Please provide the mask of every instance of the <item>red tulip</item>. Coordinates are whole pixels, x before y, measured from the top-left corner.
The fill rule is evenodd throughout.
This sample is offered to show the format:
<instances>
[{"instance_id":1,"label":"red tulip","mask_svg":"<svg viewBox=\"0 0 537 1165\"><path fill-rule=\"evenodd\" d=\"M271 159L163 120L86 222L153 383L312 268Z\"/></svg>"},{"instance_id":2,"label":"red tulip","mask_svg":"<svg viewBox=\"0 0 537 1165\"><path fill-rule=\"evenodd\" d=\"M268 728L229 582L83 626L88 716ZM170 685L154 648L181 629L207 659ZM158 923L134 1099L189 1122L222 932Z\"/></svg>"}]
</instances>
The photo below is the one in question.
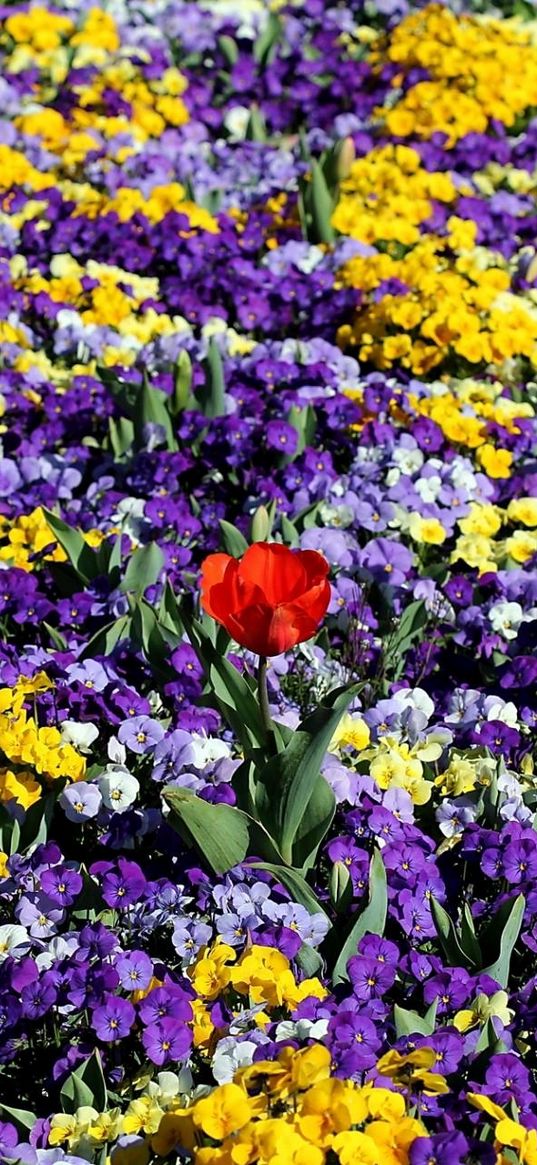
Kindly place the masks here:
<instances>
[{"instance_id":1,"label":"red tulip","mask_svg":"<svg viewBox=\"0 0 537 1165\"><path fill-rule=\"evenodd\" d=\"M204 610L225 627L236 642L262 657L279 655L297 644L310 638L317 630L330 602L331 588L327 579L329 564L322 555L314 551L294 551L278 543L257 542L248 548L240 560L223 553L209 555L202 564L202 605Z\"/></svg>"}]
</instances>

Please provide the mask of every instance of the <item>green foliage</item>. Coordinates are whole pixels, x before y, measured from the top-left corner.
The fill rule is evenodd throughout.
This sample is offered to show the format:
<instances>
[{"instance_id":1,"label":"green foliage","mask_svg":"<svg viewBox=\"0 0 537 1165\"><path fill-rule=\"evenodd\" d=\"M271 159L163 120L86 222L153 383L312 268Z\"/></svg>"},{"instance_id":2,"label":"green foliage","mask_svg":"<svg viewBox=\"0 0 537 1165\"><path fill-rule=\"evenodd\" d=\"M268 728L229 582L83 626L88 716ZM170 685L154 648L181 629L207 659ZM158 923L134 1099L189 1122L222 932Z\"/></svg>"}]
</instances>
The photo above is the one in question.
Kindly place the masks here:
<instances>
[{"instance_id":1,"label":"green foliage","mask_svg":"<svg viewBox=\"0 0 537 1165\"><path fill-rule=\"evenodd\" d=\"M380 851L376 849L373 854L370 865L369 878L369 896L367 905L352 924L348 934L339 951L332 972L332 979L335 985L348 979L347 965L350 958L356 954L358 945L362 937L366 934L383 935L386 922L388 901L387 896L387 881L385 868Z\"/></svg>"}]
</instances>

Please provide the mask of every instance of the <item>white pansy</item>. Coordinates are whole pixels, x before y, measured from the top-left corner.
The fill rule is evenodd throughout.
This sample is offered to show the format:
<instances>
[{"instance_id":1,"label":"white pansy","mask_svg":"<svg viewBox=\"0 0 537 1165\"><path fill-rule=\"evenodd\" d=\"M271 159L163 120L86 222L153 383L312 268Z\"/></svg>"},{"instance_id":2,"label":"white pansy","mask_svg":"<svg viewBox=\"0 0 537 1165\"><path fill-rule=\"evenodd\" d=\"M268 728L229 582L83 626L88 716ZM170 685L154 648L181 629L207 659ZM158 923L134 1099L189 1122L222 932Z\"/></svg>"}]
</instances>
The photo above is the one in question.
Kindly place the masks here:
<instances>
[{"instance_id":1,"label":"white pansy","mask_svg":"<svg viewBox=\"0 0 537 1165\"><path fill-rule=\"evenodd\" d=\"M344 504L337 506L331 505L327 503L322 503L319 510L319 515L324 525L345 528L351 526L354 520L354 516L351 507Z\"/></svg>"},{"instance_id":2,"label":"white pansy","mask_svg":"<svg viewBox=\"0 0 537 1165\"><path fill-rule=\"evenodd\" d=\"M213 1075L219 1085L231 1082L236 1071L241 1067L252 1065L254 1055L257 1049L257 1044L252 1041L246 1040L240 1043L233 1037L226 1037L218 1042L211 1066Z\"/></svg>"},{"instance_id":3,"label":"white pansy","mask_svg":"<svg viewBox=\"0 0 537 1165\"><path fill-rule=\"evenodd\" d=\"M211 737L196 733L192 733L191 738L191 744L193 753L192 762L196 768L202 769L220 759L229 757L231 753L229 746L223 741L215 737Z\"/></svg>"},{"instance_id":4,"label":"white pansy","mask_svg":"<svg viewBox=\"0 0 537 1165\"><path fill-rule=\"evenodd\" d=\"M410 476L420 470L424 462L424 456L420 449L416 445L416 448L411 448L401 447L395 450L393 456L393 460L395 464L400 470L402 474Z\"/></svg>"},{"instance_id":5,"label":"white pansy","mask_svg":"<svg viewBox=\"0 0 537 1165\"><path fill-rule=\"evenodd\" d=\"M507 640L516 638L520 626L524 620L524 614L523 609L519 603L507 601L500 601L492 606L488 613L488 618L493 630Z\"/></svg>"},{"instance_id":6,"label":"white pansy","mask_svg":"<svg viewBox=\"0 0 537 1165\"><path fill-rule=\"evenodd\" d=\"M251 114L251 108L244 106L238 105L231 108L224 116L223 122L232 140L244 140L246 135L248 124Z\"/></svg>"},{"instance_id":7,"label":"white pansy","mask_svg":"<svg viewBox=\"0 0 537 1165\"><path fill-rule=\"evenodd\" d=\"M89 752L92 745L99 735L99 730L95 725L88 723L80 723L70 720L66 720L61 723L60 727L62 743L71 745L80 752L84 753Z\"/></svg>"},{"instance_id":8,"label":"white pansy","mask_svg":"<svg viewBox=\"0 0 537 1165\"><path fill-rule=\"evenodd\" d=\"M434 503L440 494L442 487L442 482L440 476L432 475L432 476L421 478L413 485L416 491L424 502L429 503Z\"/></svg>"},{"instance_id":9,"label":"white pansy","mask_svg":"<svg viewBox=\"0 0 537 1165\"><path fill-rule=\"evenodd\" d=\"M293 1021L282 1021L276 1028L275 1034L277 1041L288 1040L297 1040L301 1041L307 1039L323 1040L327 1033L330 1022L326 1019L321 1019L313 1021L306 1019L301 1019L295 1022Z\"/></svg>"},{"instance_id":10,"label":"white pansy","mask_svg":"<svg viewBox=\"0 0 537 1165\"><path fill-rule=\"evenodd\" d=\"M119 813L126 811L135 801L139 791L139 782L127 769L120 765L108 765L104 772L96 782L103 798L104 805L109 809Z\"/></svg>"},{"instance_id":11,"label":"white pansy","mask_svg":"<svg viewBox=\"0 0 537 1165\"><path fill-rule=\"evenodd\" d=\"M428 722L431 718L435 709L434 703L426 691L418 687L411 689L404 689L398 692L395 697L399 703L406 707L409 706L420 712L426 717Z\"/></svg>"},{"instance_id":12,"label":"white pansy","mask_svg":"<svg viewBox=\"0 0 537 1165\"><path fill-rule=\"evenodd\" d=\"M178 1073L170 1071L163 1071L158 1073L155 1079L149 1081L144 1091L149 1096L160 1102L162 1107L167 1107L171 1101L179 1095L191 1092L193 1079L191 1069L185 1068Z\"/></svg>"},{"instance_id":13,"label":"white pansy","mask_svg":"<svg viewBox=\"0 0 537 1165\"><path fill-rule=\"evenodd\" d=\"M19 959L24 956L31 943L31 939L27 930L22 925L11 924L0 925L0 963L10 956L15 959Z\"/></svg>"},{"instance_id":14,"label":"white pansy","mask_svg":"<svg viewBox=\"0 0 537 1165\"><path fill-rule=\"evenodd\" d=\"M486 697L484 706L487 720L495 720L500 721L512 728L516 728L518 723L518 714L516 705L511 702L505 702L499 697Z\"/></svg>"},{"instance_id":15,"label":"white pansy","mask_svg":"<svg viewBox=\"0 0 537 1165\"><path fill-rule=\"evenodd\" d=\"M110 761L125 768L125 764L127 755L125 746L120 743L116 736L112 736L108 744L107 753Z\"/></svg>"}]
</instances>

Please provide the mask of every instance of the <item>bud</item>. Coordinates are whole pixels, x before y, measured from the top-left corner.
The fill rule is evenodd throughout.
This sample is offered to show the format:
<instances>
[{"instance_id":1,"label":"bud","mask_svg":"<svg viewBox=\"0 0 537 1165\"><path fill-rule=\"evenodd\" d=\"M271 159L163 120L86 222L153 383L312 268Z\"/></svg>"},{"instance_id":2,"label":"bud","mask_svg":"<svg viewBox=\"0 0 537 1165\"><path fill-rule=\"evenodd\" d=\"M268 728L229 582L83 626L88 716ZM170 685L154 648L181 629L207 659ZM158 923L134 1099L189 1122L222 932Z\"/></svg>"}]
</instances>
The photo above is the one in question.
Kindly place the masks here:
<instances>
[{"instance_id":1,"label":"bud","mask_svg":"<svg viewBox=\"0 0 537 1165\"><path fill-rule=\"evenodd\" d=\"M330 884L329 886L331 902L337 912L342 913L347 910L352 900L353 891L351 878L348 867L343 862L338 860L334 864L330 876Z\"/></svg>"},{"instance_id":2,"label":"bud","mask_svg":"<svg viewBox=\"0 0 537 1165\"><path fill-rule=\"evenodd\" d=\"M335 151L336 173L338 181L344 181L349 175L356 157L356 153L353 138L349 136L337 144Z\"/></svg>"},{"instance_id":3,"label":"bud","mask_svg":"<svg viewBox=\"0 0 537 1165\"><path fill-rule=\"evenodd\" d=\"M264 542L269 540L272 528L272 521L266 506L262 505L254 512L251 521L251 542Z\"/></svg>"},{"instance_id":4,"label":"bud","mask_svg":"<svg viewBox=\"0 0 537 1165\"><path fill-rule=\"evenodd\" d=\"M191 391L192 387L192 364L188 353L184 348L179 354L174 371L174 390L171 402L171 409L172 415L176 416L185 409L195 407L195 402L193 399Z\"/></svg>"}]
</instances>

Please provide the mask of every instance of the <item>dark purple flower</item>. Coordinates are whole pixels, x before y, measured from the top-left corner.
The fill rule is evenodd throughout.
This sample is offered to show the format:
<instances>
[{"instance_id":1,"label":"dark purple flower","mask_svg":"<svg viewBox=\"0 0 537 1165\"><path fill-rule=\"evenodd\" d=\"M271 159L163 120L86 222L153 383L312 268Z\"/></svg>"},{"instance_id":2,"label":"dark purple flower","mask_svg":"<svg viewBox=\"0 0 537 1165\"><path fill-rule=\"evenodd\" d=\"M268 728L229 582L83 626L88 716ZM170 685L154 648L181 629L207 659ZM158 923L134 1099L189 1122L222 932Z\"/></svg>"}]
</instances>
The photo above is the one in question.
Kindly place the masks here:
<instances>
[{"instance_id":1,"label":"dark purple flower","mask_svg":"<svg viewBox=\"0 0 537 1165\"><path fill-rule=\"evenodd\" d=\"M177 1062L186 1058L189 1054L192 1042L192 1034L189 1028L182 1022L174 1018L163 1018L149 1027L145 1028L142 1035L142 1042L149 1058L152 1062L160 1066L171 1061Z\"/></svg>"},{"instance_id":2,"label":"dark purple flower","mask_svg":"<svg viewBox=\"0 0 537 1165\"><path fill-rule=\"evenodd\" d=\"M131 1002L115 995L107 995L103 1004L94 1009L92 1016L92 1025L99 1039L105 1042L110 1042L123 1038L129 1034L135 1019L135 1009Z\"/></svg>"},{"instance_id":3,"label":"dark purple flower","mask_svg":"<svg viewBox=\"0 0 537 1165\"><path fill-rule=\"evenodd\" d=\"M83 888L83 878L78 872L66 866L59 866L44 871L41 876L41 885L44 892L48 895L49 899L59 905L71 906Z\"/></svg>"},{"instance_id":4,"label":"dark purple flower","mask_svg":"<svg viewBox=\"0 0 537 1165\"><path fill-rule=\"evenodd\" d=\"M142 951L132 951L119 957L115 963L115 968L118 974L121 986L127 991L145 990L150 984L153 973L153 964L149 956Z\"/></svg>"}]
</instances>

